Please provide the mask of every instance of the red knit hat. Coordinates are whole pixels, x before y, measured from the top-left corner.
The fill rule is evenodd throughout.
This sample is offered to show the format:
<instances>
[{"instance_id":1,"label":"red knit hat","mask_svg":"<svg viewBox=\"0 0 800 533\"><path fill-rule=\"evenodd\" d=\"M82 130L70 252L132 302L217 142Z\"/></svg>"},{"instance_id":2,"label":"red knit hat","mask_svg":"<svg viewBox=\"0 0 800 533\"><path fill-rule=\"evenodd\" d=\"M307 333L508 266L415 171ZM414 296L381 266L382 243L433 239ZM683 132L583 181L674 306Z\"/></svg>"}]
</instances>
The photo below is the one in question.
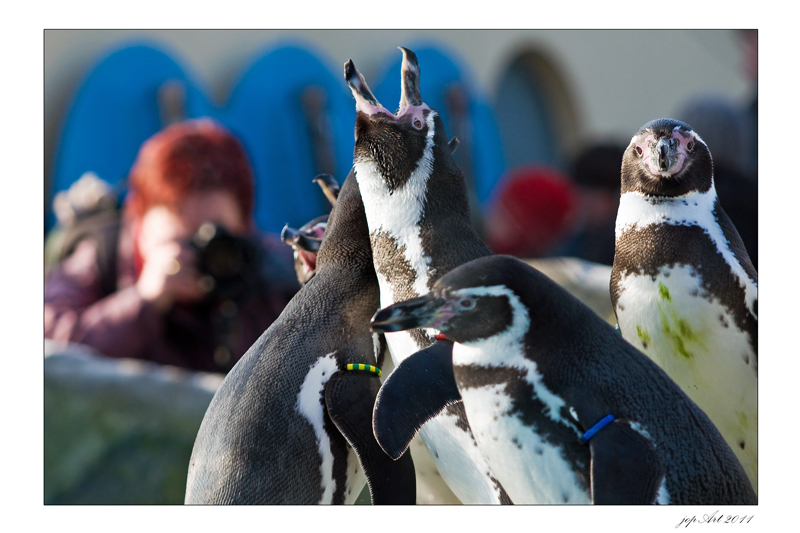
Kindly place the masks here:
<instances>
[{"instance_id":1,"label":"red knit hat","mask_svg":"<svg viewBox=\"0 0 800 533\"><path fill-rule=\"evenodd\" d=\"M142 145L129 175L130 192L127 202L127 209L136 216L142 216L150 208L157 205L176 206L188 192L221 190L232 193L240 207L245 220L250 220L254 202L254 178L248 158L240 142L226 129L211 119L205 118L176 123L155 134Z\"/></svg>"},{"instance_id":2,"label":"red knit hat","mask_svg":"<svg viewBox=\"0 0 800 533\"><path fill-rule=\"evenodd\" d=\"M571 229L578 200L577 191L567 175L553 168L537 165L516 168L502 179L487 213L485 222L487 242L496 253L513 255L522 258L540 257L548 253Z\"/></svg>"}]
</instances>

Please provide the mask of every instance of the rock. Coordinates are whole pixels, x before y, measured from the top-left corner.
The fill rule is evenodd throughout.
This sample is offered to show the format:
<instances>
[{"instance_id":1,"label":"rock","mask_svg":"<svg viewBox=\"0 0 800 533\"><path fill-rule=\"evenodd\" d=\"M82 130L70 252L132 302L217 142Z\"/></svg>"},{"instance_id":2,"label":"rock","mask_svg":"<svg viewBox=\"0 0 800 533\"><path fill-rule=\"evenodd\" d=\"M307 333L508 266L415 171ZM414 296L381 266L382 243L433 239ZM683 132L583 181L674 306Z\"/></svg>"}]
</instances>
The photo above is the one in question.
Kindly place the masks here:
<instances>
[{"instance_id":1,"label":"rock","mask_svg":"<svg viewBox=\"0 0 800 533\"><path fill-rule=\"evenodd\" d=\"M616 317L610 299L610 284L611 266L605 265L571 257L556 257L552 258L530 259L524 261L543 273L563 287L574 296L583 302L611 325L616 325Z\"/></svg>"},{"instance_id":2,"label":"rock","mask_svg":"<svg viewBox=\"0 0 800 533\"><path fill-rule=\"evenodd\" d=\"M197 372L135 360L106 358L81 345L55 343L46 339L44 370L44 499L46 504L183 504L188 464L196 434L206 409L224 376Z\"/></svg>"}]
</instances>

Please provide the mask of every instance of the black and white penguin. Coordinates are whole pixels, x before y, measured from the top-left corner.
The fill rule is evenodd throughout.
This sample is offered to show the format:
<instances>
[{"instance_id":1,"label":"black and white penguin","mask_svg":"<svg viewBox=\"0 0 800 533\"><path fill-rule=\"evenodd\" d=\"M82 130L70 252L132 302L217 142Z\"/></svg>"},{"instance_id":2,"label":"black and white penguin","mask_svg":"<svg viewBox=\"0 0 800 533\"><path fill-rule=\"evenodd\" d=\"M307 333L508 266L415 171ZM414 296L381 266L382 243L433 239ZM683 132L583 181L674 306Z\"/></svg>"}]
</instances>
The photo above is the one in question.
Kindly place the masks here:
<instances>
[{"instance_id":1,"label":"black and white penguin","mask_svg":"<svg viewBox=\"0 0 800 533\"><path fill-rule=\"evenodd\" d=\"M460 264L491 253L472 227L464 177L451 156L456 144L449 144L443 123L437 112L422 101L419 86L420 70L415 53L402 47L403 57L401 72L401 99L397 113L392 113L379 103L351 60L345 64L345 78L356 101L354 168L365 208L382 306L426 293L439 277ZM424 426L420 433L444 480L463 503L512 503L475 446L461 403L457 401ZM386 340L395 366L412 354L431 345L434 331L418 330L388 334Z\"/></svg>"},{"instance_id":2,"label":"black and white penguin","mask_svg":"<svg viewBox=\"0 0 800 533\"><path fill-rule=\"evenodd\" d=\"M492 256L471 261L440 278L429 294L380 310L373 319L373 331L386 332L418 327L434 327L455 343L452 353L452 372L478 446L514 503L676 504L719 505L754 504L758 501L744 470L711 421L659 367L618 335L614 328L551 279L511 256ZM375 411L385 403L384 395L397 396L404 392L402 367L420 357L416 354L403 362L383 384ZM444 390L440 403L452 402L452 392ZM396 374L402 381L394 384Z\"/></svg>"},{"instance_id":3,"label":"black and white penguin","mask_svg":"<svg viewBox=\"0 0 800 533\"><path fill-rule=\"evenodd\" d=\"M409 453L394 462L380 449L372 433L372 411L379 384L379 367L382 350L378 335L369 332L369 321L379 304L379 290L372 263L368 232L358 185L352 174L344 183L329 220L317 259L314 277L295 295L278 319L260 337L226 377L209 406L198 433L190 461L185 502L192 504L280 504L353 503L367 480L373 503L416 503L414 469Z\"/></svg>"},{"instance_id":4,"label":"black and white penguin","mask_svg":"<svg viewBox=\"0 0 800 533\"><path fill-rule=\"evenodd\" d=\"M611 298L622 336L655 361L710 418L739 458L753 485L757 490L758 428L757 391L757 275L738 233L721 206L715 191L712 157L701 137L687 124L672 119L659 119L644 125L633 137L623 156L621 175L621 195L615 233L615 252L610 285Z\"/></svg>"},{"instance_id":5,"label":"black and white penguin","mask_svg":"<svg viewBox=\"0 0 800 533\"><path fill-rule=\"evenodd\" d=\"M314 274L316 267L316 259L327 224L329 215L323 215L312 220L297 229L292 228L286 225L281 232L282 241L293 248L296 275L301 285L307 283ZM321 189L332 205L335 205L340 189L338 182L330 174L320 174L312 181L320 185Z\"/></svg>"}]
</instances>

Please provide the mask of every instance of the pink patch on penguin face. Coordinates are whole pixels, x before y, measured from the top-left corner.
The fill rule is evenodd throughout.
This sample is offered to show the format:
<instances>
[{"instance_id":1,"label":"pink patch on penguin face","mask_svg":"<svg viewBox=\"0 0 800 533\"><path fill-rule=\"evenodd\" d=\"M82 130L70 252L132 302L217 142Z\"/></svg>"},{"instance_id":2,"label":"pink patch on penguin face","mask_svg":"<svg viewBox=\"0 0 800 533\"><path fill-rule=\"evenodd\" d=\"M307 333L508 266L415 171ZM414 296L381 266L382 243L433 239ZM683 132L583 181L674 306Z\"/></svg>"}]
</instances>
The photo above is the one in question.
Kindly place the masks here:
<instances>
[{"instance_id":1,"label":"pink patch on penguin face","mask_svg":"<svg viewBox=\"0 0 800 533\"><path fill-rule=\"evenodd\" d=\"M637 155L647 167L651 174L656 176L667 177L680 173L683 169L688 154L694 149L696 142L693 136L683 134L676 128L672 132L669 138L657 138L655 134L649 133L634 142L634 149ZM659 164L660 146L666 143L668 147L669 163L667 170L661 170Z\"/></svg>"},{"instance_id":2,"label":"pink patch on penguin face","mask_svg":"<svg viewBox=\"0 0 800 533\"><path fill-rule=\"evenodd\" d=\"M406 106L405 108L401 108L396 116L398 120L407 115L411 115L411 124L415 129L420 130L426 125L426 121L425 112L431 110L430 107L423 103L421 106Z\"/></svg>"}]
</instances>

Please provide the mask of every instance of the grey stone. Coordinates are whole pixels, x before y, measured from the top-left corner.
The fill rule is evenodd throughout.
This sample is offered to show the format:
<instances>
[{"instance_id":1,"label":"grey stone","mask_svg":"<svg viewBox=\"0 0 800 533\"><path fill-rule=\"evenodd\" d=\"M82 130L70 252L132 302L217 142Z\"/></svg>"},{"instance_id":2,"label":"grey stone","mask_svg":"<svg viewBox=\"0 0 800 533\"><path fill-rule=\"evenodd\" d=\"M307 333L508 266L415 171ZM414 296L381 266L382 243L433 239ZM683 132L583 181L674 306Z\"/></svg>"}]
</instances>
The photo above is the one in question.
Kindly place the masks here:
<instances>
[{"instance_id":1,"label":"grey stone","mask_svg":"<svg viewBox=\"0 0 800 533\"><path fill-rule=\"evenodd\" d=\"M106 358L81 345L67 345L46 341L44 368L44 503L50 504L183 504L188 464L195 437L206 409L224 376L190 371L143 361Z\"/></svg>"},{"instance_id":2,"label":"grey stone","mask_svg":"<svg viewBox=\"0 0 800 533\"><path fill-rule=\"evenodd\" d=\"M526 262L556 282L594 311L611 325L616 324L616 317L610 300L610 284L611 266L605 265L571 257L554 257L552 258L528 259Z\"/></svg>"}]
</instances>

